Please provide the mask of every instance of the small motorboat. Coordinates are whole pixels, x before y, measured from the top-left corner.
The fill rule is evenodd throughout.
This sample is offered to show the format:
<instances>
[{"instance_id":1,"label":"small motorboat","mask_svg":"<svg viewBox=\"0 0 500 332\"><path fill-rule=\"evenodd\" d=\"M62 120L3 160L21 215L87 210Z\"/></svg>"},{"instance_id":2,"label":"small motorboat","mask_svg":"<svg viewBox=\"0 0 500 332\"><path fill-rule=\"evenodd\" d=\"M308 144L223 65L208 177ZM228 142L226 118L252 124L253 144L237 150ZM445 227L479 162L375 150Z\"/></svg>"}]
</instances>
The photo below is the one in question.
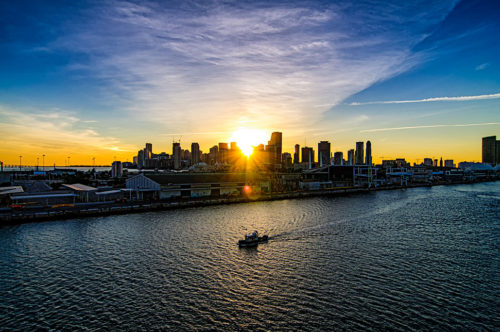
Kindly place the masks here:
<instances>
[{"instance_id":1,"label":"small motorboat","mask_svg":"<svg viewBox=\"0 0 500 332\"><path fill-rule=\"evenodd\" d=\"M257 231L255 231L250 234L246 235L245 234L245 239L241 240L239 240L238 245L241 247L254 247L258 245L260 243L267 242L268 240L268 236L264 235L260 237Z\"/></svg>"}]
</instances>

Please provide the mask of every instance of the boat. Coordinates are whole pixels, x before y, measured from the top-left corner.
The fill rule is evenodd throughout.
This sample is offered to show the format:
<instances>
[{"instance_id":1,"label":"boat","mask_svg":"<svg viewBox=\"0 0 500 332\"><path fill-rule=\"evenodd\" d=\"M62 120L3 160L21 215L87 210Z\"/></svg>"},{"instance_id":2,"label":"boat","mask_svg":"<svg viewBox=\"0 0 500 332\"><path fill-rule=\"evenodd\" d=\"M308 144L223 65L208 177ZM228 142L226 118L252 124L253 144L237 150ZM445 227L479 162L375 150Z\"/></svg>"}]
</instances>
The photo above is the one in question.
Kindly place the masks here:
<instances>
[{"instance_id":1,"label":"boat","mask_svg":"<svg viewBox=\"0 0 500 332\"><path fill-rule=\"evenodd\" d=\"M239 241L238 243L239 247L254 247L258 245L260 243L267 242L268 240L268 236L264 235L260 237L257 231L255 231L250 234L245 235L245 239Z\"/></svg>"}]
</instances>

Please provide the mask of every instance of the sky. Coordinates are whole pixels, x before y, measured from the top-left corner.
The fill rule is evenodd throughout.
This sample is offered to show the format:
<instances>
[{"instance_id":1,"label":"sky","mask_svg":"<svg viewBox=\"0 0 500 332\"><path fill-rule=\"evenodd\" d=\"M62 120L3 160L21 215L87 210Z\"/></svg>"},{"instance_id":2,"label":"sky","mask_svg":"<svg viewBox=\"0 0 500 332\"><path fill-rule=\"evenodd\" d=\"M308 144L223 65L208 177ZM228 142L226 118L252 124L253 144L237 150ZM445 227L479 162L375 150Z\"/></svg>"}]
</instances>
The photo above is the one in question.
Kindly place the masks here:
<instances>
[{"instance_id":1,"label":"sky","mask_svg":"<svg viewBox=\"0 0 500 332\"><path fill-rule=\"evenodd\" d=\"M371 141L374 162L401 157L420 163L425 157L473 161L481 160L481 137L500 134L500 1L231 1L29 1L0 1L0 162L17 165L21 154L23 164L33 164L45 154L45 164L78 164L108 164L115 160L129 161L146 142L151 142L155 153L172 151L172 142L180 140L182 148L190 148L191 142L199 142L203 152L219 142L227 142L236 130L243 128L283 132L283 150L291 152L295 143L316 147L320 140L332 142L332 152L353 149L356 141Z\"/></svg>"}]
</instances>

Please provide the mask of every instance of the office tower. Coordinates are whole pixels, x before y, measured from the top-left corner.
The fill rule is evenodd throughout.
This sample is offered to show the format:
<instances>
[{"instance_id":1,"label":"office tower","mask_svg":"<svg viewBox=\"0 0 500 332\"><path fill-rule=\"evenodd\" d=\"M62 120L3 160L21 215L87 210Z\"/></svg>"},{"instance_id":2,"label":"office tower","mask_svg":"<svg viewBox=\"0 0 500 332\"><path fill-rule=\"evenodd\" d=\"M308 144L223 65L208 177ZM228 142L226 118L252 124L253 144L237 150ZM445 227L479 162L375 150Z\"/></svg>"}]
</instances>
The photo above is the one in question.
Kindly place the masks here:
<instances>
[{"instance_id":1,"label":"office tower","mask_svg":"<svg viewBox=\"0 0 500 332\"><path fill-rule=\"evenodd\" d=\"M194 165L198 164L200 161L200 153L199 144L195 142L191 144L191 163Z\"/></svg>"},{"instance_id":2,"label":"office tower","mask_svg":"<svg viewBox=\"0 0 500 332\"><path fill-rule=\"evenodd\" d=\"M318 144L318 160L321 166L329 165L330 164L331 146L330 142L326 141L320 141Z\"/></svg>"},{"instance_id":3,"label":"office tower","mask_svg":"<svg viewBox=\"0 0 500 332\"><path fill-rule=\"evenodd\" d=\"M311 147L304 147L301 149L302 155L302 163L309 163L309 168L313 167L312 166L312 163L314 163L314 149Z\"/></svg>"},{"instance_id":4,"label":"office tower","mask_svg":"<svg viewBox=\"0 0 500 332\"><path fill-rule=\"evenodd\" d=\"M138 169L140 169L144 168L145 165L144 150L140 150L138 151L137 160L137 165Z\"/></svg>"},{"instance_id":5,"label":"office tower","mask_svg":"<svg viewBox=\"0 0 500 332\"><path fill-rule=\"evenodd\" d=\"M121 178L123 172L122 165L121 161L114 161L112 164L112 178Z\"/></svg>"},{"instance_id":6,"label":"office tower","mask_svg":"<svg viewBox=\"0 0 500 332\"><path fill-rule=\"evenodd\" d=\"M450 168L454 168L455 166L453 162L453 160L445 160L445 165L444 163L445 167Z\"/></svg>"},{"instance_id":7,"label":"office tower","mask_svg":"<svg viewBox=\"0 0 500 332\"><path fill-rule=\"evenodd\" d=\"M293 159L293 163L296 164L300 163L300 145L298 144L296 144L295 147Z\"/></svg>"},{"instance_id":8,"label":"office tower","mask_svg":"<svg viewBox=\"0 0 500 332\"><path fill-rule=\"evenodd\" d=\"M218 155L219 157L218 162L223 163L227 163L229 146L228 143L224 143L220 142L218 148Z\"/></svg>"},{"instance_id":9,"label":"office tower","mask_svg":"<svg viewBox=\"0 0 500 332\"><path fill-rule=\"evenodd\" d=\"M432 158L424 158L424 165L427 166L433 166L433 162Z\"/></svg>"},{"instance_id":10,"label":"office tower","mask_svg":"<svg viewBox=\"0 0 500 332\"><path fill-rule=\"evenodd\" d=\"M366 155L365 164L371 166L372 164L372 156L371 143L372 142L368 141L366 143Z\"/></svg>"},{"instance_id":11,"label":"office tower","mask_svg":"<svg viewBox=\"0 0 500 332\"><path fill-rule=\"evenodd\" d=\"M361 165L364 164L364 142L356 142L355 160L355 164L357 165Z\"/></svg>"},{"instance_id":12,"label":"office tower","mask_svg":"<svg viewBox=\"0 0 500 332\"><path fill-rule=\"evenodd\" d=\"M436 167L438 166L438 159L434 159L433 166Z\"/></svg>"},{"instance_id":13,"label":"office tower","mask_svg":"<svg viewBox=\"0 0 500 332\"><path fill-rule=\"evenodd\" d=\"M494 164L496 161L496 136L490 136L488 137L483 137L482 140L482 161L483 163L487 163Z\"/></svg>"},{"instance_id":14,"label":"office tower","mask_svg":"<svg viewBox=\"0 0 500 332\"><path fill-rule=\"evenodd\" d=\"M286 152L282 154L282 158L281 159L284 166L287 167L287 168L292 166L292 157L290 153L288 153Z\"/></svg>"},{"instance_id":15,"label":"office tower","mask_svg":"<svg viewBox=\"0 0 500 332\"><path fill-rule=\"evenodd\" d=\"M176 169L176 170L181 168L181 148L180 143L176 142L174 142L173 145L173 151L172 151L174 163L174 169Z\"/></svg>"},{"instance_id":16,"label":"office tower","mask_svg":"<svg viewBox=\"0 0 500 332\"><path fill-rule=\"evenodd\" d=\"M347 161L348 165L353 165L354 163L355 158L353 157L355 157L355 153L354 149L350 149L349 151L348 149L348 159Z\"/></svg>"},{"instance_id":17,"label":"office tower","mask_svg":"<svg viewBox=\"0 0 500 332\"><path fill-rule=\"evenodd\" d=\"M278 162L275 161L277 160L276 155L276 146L272 144L269 144L265 146L265 152L266 156L265 163L272 164L270 165L274 165Z\"/></svg>"},{"instance_id":18,"label":"office tower","mask_svg":"<svg viewBox=\"0 0 500 332\"><path fill-rule=\"evenodd\" d=\"M152 143L146 143L145 146L146 146L145 149L145 154L144 158L147 159L151 159L152 157Z\"/></svg>"},{"instance_id":19,"label":"office tower","mask_svg":"<svg viewBox=\"0 0 500 332\"><path fill-rule=\"evenodd\" d=\"M339 166L343 165L343 153L341 152L335 152L334 155L334 165L341 165Z\"/></svg>"},{"instance_id":20,"label":"office tower","mask_svg":"<svg viewBox=\"0 0 500 332\"><path fill-rule=\"evenodd\" d=\"M212 166L213 165L217 163L219 158L218 153L218 146L214 145L216 146L211 147L209 151L209 162Z\"/></svg>"},{"instance_id":21,"label":"office tower","mask_svg":"<svg viewBox=\"0 0 500 332\"><path fill-rule=\"evenodd\" d=\"M443 160L441 156L440 161L440 166L442 169L443 165Z\"/></svg>"},{"instance_id":22,"label":"office tower","mask_svg":"<svg viewBox=\"0 0 500 332\"><path fill-rule=\"evenodd\" d=\"M282 133L280 132L273 132L271 136L271 140L268 142L269 150L269 162L272 164L281 164L282 146ZM266 146L266 151L268 151L267 147ZM275 147L270 147L273 146Z\"/></svg>"}]
</instances>

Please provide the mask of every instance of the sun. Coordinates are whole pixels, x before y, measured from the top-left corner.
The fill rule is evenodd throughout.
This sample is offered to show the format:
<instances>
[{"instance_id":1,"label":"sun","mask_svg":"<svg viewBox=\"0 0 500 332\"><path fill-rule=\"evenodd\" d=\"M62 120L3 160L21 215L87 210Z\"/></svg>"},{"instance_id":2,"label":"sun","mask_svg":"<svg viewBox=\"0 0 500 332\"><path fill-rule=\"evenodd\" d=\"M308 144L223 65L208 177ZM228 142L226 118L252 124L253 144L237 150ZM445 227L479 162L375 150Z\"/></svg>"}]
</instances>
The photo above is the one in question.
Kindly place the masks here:
<instances>
[{"instance_id":1,"label":"sun","mask_svg":"<svg viewBox=\"0 0 500 332\"><path fill-rule=\"evenodd\" d=\"M241 151L245 156L249 157L253 152L253 147L265 143L267 139L267 133L263 130L258 129L242 128L237 129L232 135L230 139L231 142L236 142Z\"/></svg>"}]
</instances>

